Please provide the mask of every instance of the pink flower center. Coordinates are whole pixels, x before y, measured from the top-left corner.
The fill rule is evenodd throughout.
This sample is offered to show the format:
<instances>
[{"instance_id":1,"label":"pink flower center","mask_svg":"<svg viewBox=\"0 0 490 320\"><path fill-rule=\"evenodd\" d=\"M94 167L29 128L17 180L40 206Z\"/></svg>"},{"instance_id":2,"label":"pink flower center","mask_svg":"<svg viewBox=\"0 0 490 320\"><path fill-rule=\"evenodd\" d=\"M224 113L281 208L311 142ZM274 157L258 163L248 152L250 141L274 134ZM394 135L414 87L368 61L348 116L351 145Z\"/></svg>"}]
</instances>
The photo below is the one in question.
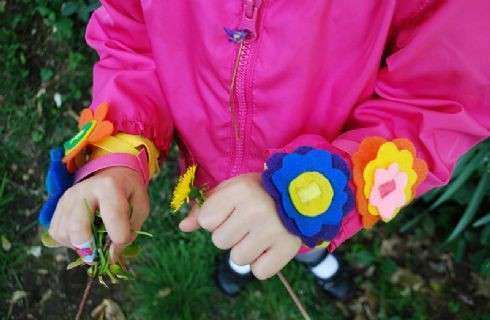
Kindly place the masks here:
<instances>
[{"instance_id":1,"label":"pink flower center","mask_svg":"<svg viewBox=\"0 0 490 320\"><path fill-rule=\"evenodd\" d=\"M378 188L381 198L384 198L396 189L396 184L393 178L391 180L380 185Z\"/></svg>"}]
</instances>

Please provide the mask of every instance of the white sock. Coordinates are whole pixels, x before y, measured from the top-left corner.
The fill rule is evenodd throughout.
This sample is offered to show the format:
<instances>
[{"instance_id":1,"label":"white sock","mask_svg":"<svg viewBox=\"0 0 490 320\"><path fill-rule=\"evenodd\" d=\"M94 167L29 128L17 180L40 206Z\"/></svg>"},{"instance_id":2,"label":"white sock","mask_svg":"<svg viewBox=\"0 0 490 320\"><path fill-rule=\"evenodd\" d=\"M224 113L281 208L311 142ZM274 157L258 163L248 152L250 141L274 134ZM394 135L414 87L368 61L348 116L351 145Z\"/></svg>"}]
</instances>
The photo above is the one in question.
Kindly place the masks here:
<instances>
[{"instance_id":1,"label":"white sock","mask_svg":"<svg viewBox=\"0 0 490 320\"><path fill-rule=\"evenodd\" d=\"M339 267L339 264L337 260L333 255L329 254L325 259L316 266L310 270L319 278L325 279L329 278L335 274Z\"/></svg>"},{"instance_id":2,"label":"white sock","mask_svg":"<svg viewBox=\"0 0 490 320\"><path fill-rule=\"evenodd\" d=\"M236 272L242 275L246 274L251 272L251 268L249 264L247 265L241 266L234 263L231 259L231 256L229 259L229 264L232 269Z\"/></svg>"}]
</instances>

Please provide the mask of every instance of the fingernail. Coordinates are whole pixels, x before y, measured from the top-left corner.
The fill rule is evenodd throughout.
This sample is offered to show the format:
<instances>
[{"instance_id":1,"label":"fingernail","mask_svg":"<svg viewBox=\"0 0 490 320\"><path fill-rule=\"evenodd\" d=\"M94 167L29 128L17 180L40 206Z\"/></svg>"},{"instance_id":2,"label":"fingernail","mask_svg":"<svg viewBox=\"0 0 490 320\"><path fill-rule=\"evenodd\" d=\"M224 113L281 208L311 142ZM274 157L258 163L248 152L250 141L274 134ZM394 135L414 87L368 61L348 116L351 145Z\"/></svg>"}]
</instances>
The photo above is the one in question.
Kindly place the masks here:
<instances>
[{"instance_id":1,"label":"fingernail","mask_svg":"<svg viewBox=\"0 0 490 320\"><path fill-rule=\"evenodd\" d=\"M80 245L75 245L76 252L85 263L89 263L89 264L94 262L96 257L95 242L96 241L92 240L84 243Z\"/></svg>"}]
</instances>

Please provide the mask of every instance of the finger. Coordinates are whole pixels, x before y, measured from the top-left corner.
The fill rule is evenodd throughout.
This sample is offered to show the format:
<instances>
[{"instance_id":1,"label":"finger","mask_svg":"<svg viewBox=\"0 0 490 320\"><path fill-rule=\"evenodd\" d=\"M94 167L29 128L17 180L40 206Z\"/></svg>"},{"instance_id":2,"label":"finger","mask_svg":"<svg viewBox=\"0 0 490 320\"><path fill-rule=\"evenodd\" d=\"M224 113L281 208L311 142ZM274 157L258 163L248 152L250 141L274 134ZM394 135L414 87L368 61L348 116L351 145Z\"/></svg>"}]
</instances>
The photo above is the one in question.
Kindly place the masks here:
<instances>
[{"instance_id":1,"label":"finger","mask_svg":"<svg viewBox=\"0 0 490 320\"><path fill-rule=\"evenodd\" d=\"M70 238L69 240L68 232L62 227L66 224L63 223L65 215L62 213L68 212L69 208L69 200L65 197L61 197L58 203L54 214L50 224L48 232L51 238L61 245L67 247L71 247Z\"/></svg>"},{"instance_id":2,"label":"finger","mask_svg":"<svg viewBox=\"0 0 490 320\"><path fill-rule=\"evenodd\" d=\"M278 241L252 263L251 266L252 271L256 278L263 280L270 278L281 270L288 262L294 258L301 244L302 243L298 240L288 237L279 241Z\"/></svg>"},{"instance_id":3,"label":"finger","mask_svg":"<svg viewBox=\"0 0 490 320\"><path fill-rule=\"evenodd\" d=\"M179 229L184 232L191 232L196 230L200 228L197 217L198 217L199 208L197 205L193 205L193 206L190 212L185 219L182 220L179 224Z\"/></svg>"},{"instance_id":4,"label":"finger","mask_svg":"<svg viewBox=\"0 0 490 320\"><path fill-rule=\"evenodd\" d=\"M233 247L230 253L230 256L233 262L239 265L245 265L253 263L263 252L269 248L272 244L270 237L263 232L250 232L240 241Z\"/></svg>"},{"instance_id":5,"label":"finger","mask_svg":"<svg viewBox=\"0 0 490 320\"><path fill-rule=\"evenodd\" d=\"M92 213L87 211L85 203L80 199L79 194L80 194L79 187L76 185L67 190L58 202L52 221L51 221L49 233L54 240L60 244L67 247L74 248L74 244L80 244L91 239L91 233L90 226ZM88 219L89 229L87 236L84 225L88 223L82 220L84 219ZM90 197L85 201L91 201ZM81 236L80 232L84 233Z\"/></svg>"},{"instance_id":6,"label":"finger","mask_svg":"<svg viewBox=\"0 0 490 320\"><path fill-rule=\"evenodd\" d=\"M66 224L66 228L71 246L71 247L75 249L77 253L84 262L89 263L93 263L96 257L95 244L94 238L92 232L92 226L94 211L94 204L90 204L88 198L81 201L74 197L72 203L71 201L70 215L65 215Z\"/></svg>"},{"instance_id":7,"label":"finger","mask_svg":"<svg viewBox=\"0 0 490 320\"><path fill-rule=\"evenodd\" d=\"M148 194L145 187L141 186L134 189L133 193L130 198L131 209L130 212L130 222L132 231L139 231L145 221L149 215L150 210L149 199Z\"/></svg>"},{"instance_id":8,"label":"finger","mask_svg":"<svg viewBox=\"0 0 490 320\"><path fill-rule=\"evenodd\" d=\"M245 228L244 220L242 217L243 213L239 213L236 209L228 218L225 222L221 224L218 228L214 230L212 236L212 240L214 244L217 248L225 250L231 248L237 244L241 240L246 236L250 229Z\"/></svg>"},{"instance_id":9,"label":"finger","mask_svg":"<svg viewBox=\"0 0 490 320\"><path fill-rule=\"evenodd\" d=\"M119 245L112 243L109 249L110 255L109 253L109 258L112 264L113 263L117 263L121 265L125 265L125 262L123 252L126 246L124 245Z\"/></svg>"},{"instance_id":10,"label":"finger","mask_svg":"<svg viewBox=\"0 0 490 320\"><path fill-rule=\"evenodd\" d=\"M201 227L211 232L213 231L221 224L226 220L235 208L235 201L232 200L237 198L233 196L233 188L229 187L224 187L224 188L212 193L208 199L204 202L197 215L198 222Z\"/></svg>"},{"instance_id":11,"label":"finger","mask_svg":"<svg viewBox=\"0 0 490 320\"><path fill-rule=\"evenodd\" d=\"M127 199L123 193L117 190L107 190L103 199L98 199L100 214L107 230L109 236L113 243L117 245L124 245L128 244L133 240L134 234L131 229L129 218L129 205Z\"/></svg>"}]
</instances>

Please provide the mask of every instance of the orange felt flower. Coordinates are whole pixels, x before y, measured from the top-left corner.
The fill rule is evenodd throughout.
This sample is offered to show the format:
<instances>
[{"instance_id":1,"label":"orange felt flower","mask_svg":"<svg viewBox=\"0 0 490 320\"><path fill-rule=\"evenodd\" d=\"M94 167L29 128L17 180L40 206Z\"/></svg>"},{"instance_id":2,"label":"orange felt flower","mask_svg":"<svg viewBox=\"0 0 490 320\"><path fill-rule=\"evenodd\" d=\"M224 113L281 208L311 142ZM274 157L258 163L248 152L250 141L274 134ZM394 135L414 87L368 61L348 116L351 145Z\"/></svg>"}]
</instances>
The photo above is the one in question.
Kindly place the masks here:
<instances>
[{"instance_id":1,"label":"orange felt flower","mask_svg":"<svg viewBox=\"0 0 490 320\"><path fill-rule=\"evenodd\" d=\"M70 172L74 172L80 163L80 157L83 151L86 146L100 141L113 133L114 127L112 123L105 119L108 112L109 106L107 103L101 103L96 109L94 113L88 107L81 112L78 125L80 130L76 135L69 140L65 142L63 146L65 154L63 161L66 164L67 168Z\"/></svg>"},{"instance_id":2,"label":"orange felt flower","mask_svg":"<svg viewBox=\"0 0 490 320\"><path fill-rule=\"evenodd\" d=\"M365 171L369 163L371 168L377 163L378 167L381 163L385 163L381 168L386 170L392 164L403 160L398 158L387 163L386 156L379 153L382 146L386 146L386 144L392 143L399 152L408 151L411 155L407 155L414 160L408 169L405 165L405 170L407 170L416 176L416 180L408 188L406 194L410 194L410 198L405 199L405 204L412 200L420 183L426 178L428 170L425 161L416 157L416 150L413 144L407 139L402 138L389 141L381 137L374 137L365 138L361 143L357 152L352 156L353 166L353 179L356 186L356 199L357 207L362 217L362 221L365 228L371 228L380 218L373 206L366 195L366 190L372 187L375 177L370 175L372 170ZM366 177L371 181L366 187ZM393 214L393 217L399 210L398 208Z\"/></svg>"}]
</instances>

